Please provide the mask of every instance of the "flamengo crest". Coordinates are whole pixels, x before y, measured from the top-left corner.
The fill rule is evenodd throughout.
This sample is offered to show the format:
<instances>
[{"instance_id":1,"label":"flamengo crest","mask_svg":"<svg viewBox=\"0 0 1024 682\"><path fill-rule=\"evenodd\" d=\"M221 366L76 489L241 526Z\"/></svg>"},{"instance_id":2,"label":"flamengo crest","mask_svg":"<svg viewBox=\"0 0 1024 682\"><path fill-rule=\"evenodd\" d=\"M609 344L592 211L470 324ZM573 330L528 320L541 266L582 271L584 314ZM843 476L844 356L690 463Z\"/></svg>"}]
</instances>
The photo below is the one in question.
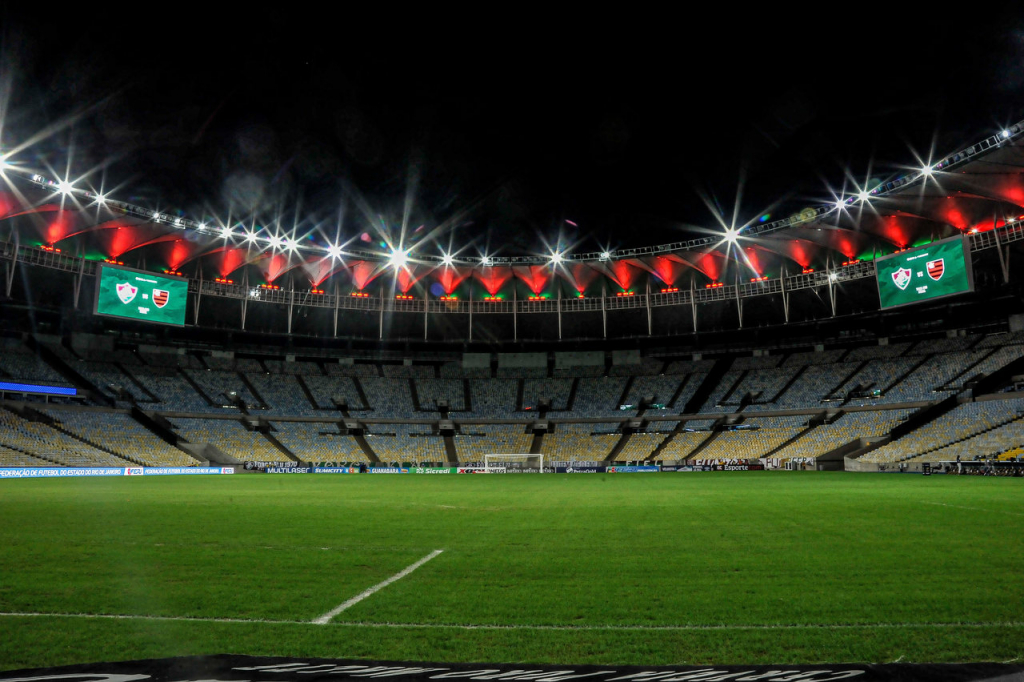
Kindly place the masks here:
<instances>
[{"instance_id":1,"label":"flamengo crest","mask_svg":"<svg viewBox=\"0 0 1024 682\"><path fill-rule=\"evenodd\" d=\"M944 258L926 262L926 270L930 278L936 281L940 279L944 273Z\"/></svg>"},{"instance_id":2,"label":"flamengo crest","mask_svg":"<svg viewBox=\"0 0 1024 682\"><path fill-rule=\"evenodd\" d=\"M896 286L901 290L905 290L911 279L912 270L905 268L901 268L892 274L892 278Z\"/></svg>"},{"instance_id":3,"label":"flamengo crest","mask_svg":"<svg viewBox=\"0 0 1024 682\"><path fill-rule=\"evenodd\" d=\"M169 297L169 293L167 290L153 289L152 295L154 304L159 308L163 308L168 303Z\"/></svg>"},{"instance_id":4,"label":"flamengo crest","mask_svg":"<svg viewBox=\"0 0 1024 682\"><path fill-rule=\"evenodd\" d=\"M126 304L133 300L138 291L137 287L131 285L130 283L125 282L116 284L116 292L122 303Z\"/></svg>"}]
</instances>

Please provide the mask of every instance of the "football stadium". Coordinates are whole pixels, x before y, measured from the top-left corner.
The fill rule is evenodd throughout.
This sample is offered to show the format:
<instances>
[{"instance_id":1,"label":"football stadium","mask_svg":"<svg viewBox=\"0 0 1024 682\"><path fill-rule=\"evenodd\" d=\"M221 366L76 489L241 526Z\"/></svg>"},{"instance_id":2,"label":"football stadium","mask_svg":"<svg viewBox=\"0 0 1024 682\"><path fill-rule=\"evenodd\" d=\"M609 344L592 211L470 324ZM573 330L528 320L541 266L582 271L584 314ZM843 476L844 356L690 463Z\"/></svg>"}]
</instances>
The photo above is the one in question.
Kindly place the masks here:
<instances>
[{"instance_id":1,"label":"football stadium","mask_svg":"<svg viewBox=\"0 0 1024 682\"><path fill-rule=\"evenodd\" d=\"M299 219L203 212L65 171L73 161L4 142L0 170L0 657L0 682L57 679L90 682L355 678L669 682L727 680L1019 680L1024 676L1024 256L1024 121L992 127L979 118L969 142L906 159L822 200L685 232L674 242L634 234L600 247L554 240L541 252L460 244L447 228L469 218L454 210L436 225L366 213L333 233Z\"/></svg>"}]
</instances>

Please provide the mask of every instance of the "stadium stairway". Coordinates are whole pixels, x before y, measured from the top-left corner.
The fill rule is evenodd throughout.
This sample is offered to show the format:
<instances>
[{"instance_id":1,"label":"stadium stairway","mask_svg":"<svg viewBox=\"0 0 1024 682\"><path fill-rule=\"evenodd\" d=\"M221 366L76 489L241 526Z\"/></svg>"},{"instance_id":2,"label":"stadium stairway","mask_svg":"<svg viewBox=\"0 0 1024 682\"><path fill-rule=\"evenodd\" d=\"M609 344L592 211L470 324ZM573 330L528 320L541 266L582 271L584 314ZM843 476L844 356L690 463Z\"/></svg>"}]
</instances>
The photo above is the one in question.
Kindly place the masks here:
<instances>
[{"instance_id":1,"label":"stadium stairway","mask_svg":"<svg viewBox=\"0 0 1024 682\"><path fill-rule=\"evenodd\" d=\"M632 433L628 432L624 432L618 441L605 458L604 462L614 462L617 457L627 444L632 437Z\"/></svg>"},{"instance_id":2,"label":"stadium stairway","mask_svg":"<svg viewBox=\"0 0 1024 682\"><path fill-rule=\"evenodd\" d=\"M297 456L270 432L271 428L270 424L266 422L261 417L259 431L263 437L281 452L291 459L292 461L301 462L300 458Z\"/></svg>"},{"instance_id":3,"label":"stadium stairway","mask_svg":"<svg viewBox=\"0 0 1024 682\"><path fill-rule=\"evenodd\" d=\"M157 403L161 402L159 397L154 394L147 388L124 366L119 362L114 362L113 364L121 373L125 375L137 390L145 396L146 399L138 402L153 403Z\"/></svg>"},{"instance_id":4,"label":"stadium stairway","mask_svg":"<svg viewBox=\"0 0 1024 682\"><path fill-rule=\"evenodd\" d=\"M436 410L424 410L420 403L417 389L414 378L411 377L407 379L409 393L413 407L414 412L425 412L427 411L432 412Z\"/></svg>"},{"instance_id":5,"label":"stadium stairway","mask_svg":"<svg viewBox=\"0 0 1024 682\"><path fill-rule=\"evenodd\" d=\"M25 339L25 344L45 362L69 381L75 386L86 390L93 394L89 397L110 407L115 407L116 401L66 363L53 351L43 343L39 341L32 335L28 335Z\"/></svg>"},{"instance_id":6,"label":"stadium stairway","mask_svg":"<svg viewBox=\"0 0 1024 682\"><path fill-rule=\"evenodd\" d=\"M540 431L534 431L529 454L541 454L543 441L544 433Z\"/></svg>"},{"instance_id":7,"label":"stadium stairway","mask_svg":"<svg viewBox=\"0 0 1024 682\"><path fill-rule=\"evenodd\" d=\"M696 390L684 407L681 414L697 414L701 407L711 394L714 389L720 382L731 364L733 359L732 355L717 359L700 386Z\"/></svg>"},{"instance_id":8,"label":"stadium stairway","mask_svg":"<svg viewBox=\"0 0 1024 682\"><path fill-rule=\"evenodd\" d=\"M177 369L178 374L185 379L185 380L198 395L209 405L215 407L220 407L220 405L212 400L183 368L179 367Z\"/></svg>"},{"instance_id":9,"label":"stadium stairway","mask_svg":"<svg viewBox=\"0 0 1024 682\"><path fill-rule=\"evenodd\" d=\"M48 425L52 428L72 438L125 461L140 466L147 466L147 463L143 461L116 451L111 448L79 435L71 430L65 428L53 419Z\"/></svg>"},{"instance_id":10,"label":"stadium stairway","mask_svg":"<svg viewBox=\"0 0 1024 682\"><path fill-rule=\"evenodd\" d=\"M653 451L649 457L653 461L661 458L661 453L684 427L685 422L680 421L676 423L672 430Z\"/></svg>"},{"instance_id":11,"label":"stadium stairway","mask_svg":"<svg viewBox=\"0 0 1024 682\"><path fill-rule=\"evenodd\" d=\"M315 398L309 389L301 374L295 374L295 379L305 397L314 410L320 410L324 409L318 405Z\"/></svg>"},{"instance_id":12,"label":"stadium stairway","mask_svg":"<svg viewBox=\"0 0 1024 682\"><path fill-rule=\"evenodd\" d=\"M863 360L851 371L846 375L832 388L823 395L823 400L835 400L840 389L848 383L853 377L858 375L871 360ZM844 399L844 405L846 400Z\"/></svg>"},{"instance_id":13,"label":"stadium stairway","mask_svg":"<svg viewBox=\"0 0 1024 682\"><path fill-rule=\"evenodd\" d=\"M778 402L778 401L806 371L810 365L804 365L795 373L772 398L764 402L774 404Z\"/></svg>"},{"instance_id":14,"label":"stadium stairway","mask_svg":"<svg viewBox=\"0 0 1024 682\"><path fill-rule=\"evenodd\" d=\"M816 415L809 420L807 427L800 431L792 437L781 444L760 456L761 457L772 457L775 453L780 451L797 441L817 427L825 422L826 412L822 411L819 415Z\"/></svg>"},{"instance_id":15,"label":"stadium stairway","mask_svg":"<svg viewBox=\"0 0 1024 682\"><path fill-rule=\"evenodd\" d=\"M931 359L935 354L925 354L920 361L915 364L905 372L892 381L889 385L882 389L883 395L896 387L919 368Z\"/></svg>"},{"instance_id":16,"label":"stadium stairway","mask_svg":"<svg viewBox=\"0 0 1024 682\"><path fill-rule=\"evenodd\" d=\"M449 464L457 464L459 460L453 436L443 436L444 445L446 454L446 459Z\"/></svg>"},{"instance_id":17,"label":"stadium stairway","mask_svg":"<svg viewBox=\"0 0 1024 682\"><path fill-rule=\"evenodd\" d=\"M239 378L242 384L257 401L261 409L268 409L268 404L250 381L242 371L236 371L235 373ZM240 401L240 408L244 413L248 413L247 409L242 409L244 405L244 401Z\"/></svg>"},{"instance_id":18,"label":"stadium stairway","mask_svg":"<svg viewBox=\"0 0 1024 682\"><path fill-rule=\"evenodd\" d=\"M380 463L381 461L377 454L373 450L367 441L364 435L361 432L356 434L352 434L356 442L371 463Z\"/></svg>"}]
</instances>

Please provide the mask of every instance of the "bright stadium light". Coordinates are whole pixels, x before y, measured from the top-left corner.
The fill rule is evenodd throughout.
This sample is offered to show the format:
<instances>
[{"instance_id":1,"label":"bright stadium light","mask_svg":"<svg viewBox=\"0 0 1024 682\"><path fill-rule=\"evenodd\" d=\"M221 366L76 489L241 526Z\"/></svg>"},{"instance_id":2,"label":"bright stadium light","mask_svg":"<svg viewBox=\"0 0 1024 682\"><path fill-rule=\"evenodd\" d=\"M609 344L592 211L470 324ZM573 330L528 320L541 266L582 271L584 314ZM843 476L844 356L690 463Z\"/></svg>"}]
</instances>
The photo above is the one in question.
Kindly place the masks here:
<instances>
[{"instance_id":1,"label":"bright stadium light","mask_svg":"<svg viewBox=\"0 0 1024 682\"><path fill-rule=\"evenodd\" d=\"M95 195L95 203L101 205L105 204L106 202L106 198L103 194L97 193Z\"/></svg>"},{"instance_id":2,"label":"bright stadium light","mask_svg":"<svg viewBox=\"0 0 1024 682\"><path fill-rule=\"evenodd\" d=\"M481 265L484 266L491 266L492 264L492 259L488 256L482 256L481 259Z\"/></svg>"},{"instance_id":3,"label":"bright stadium light","mask_svg":"<svg viewBox=\"0 0 1024 682\"><path fill-rule=\"evenodd\" d=\"M1005 138L1009 138L1011 135L1010 131L1008 129L1004 129L1002 132L1002 136Z\"/></svg>"},{"instance_id":4,"label":"bright stadium light","mask_svg":"<svg viewBox=\"0 0 1024 682\"><path fill-rule=\"evenodd\" d=\"M391 266L397 269L405 266L408 261L408 254L404 251L399 249L391 252L388 258L388 261Z\"/></svg>"},{"instance_id":5,"label":"bright stadium light","mask_svg":"<svg viewBox=\"0 0 1024 682\"><path fill-rule=\"evenodd\" d=\"M257 232L253 230L247 230L245 233L246 241L250 243L254 243L257 238Z\"/></svg>"},{"instance_id":6,"label":"bright stadium light","mask_svg":"<svg viewBox=\"0 0 1024 682\"><path fill-rule=\"evenodd\" d=\"M739 231L733 228L727 228L724 235L725 241L731 244L737 243L738 235Z\"/></svg>"},{"instance_id":7,"label":"bright stadium light","mask_svg":"<svg viewBox=\"0 0 1024 682\"><path fill-rule=\"evenodd\" d=\"M298 249L298 242L293 238L286 238L283 240L283 244L286 249L294 251Z\"/></svg>"},{"instance_id":8,"label":"bright stadium light","mask_svg":"<svg viewBox=\"0 0 1024 682\"><path fill-rule=\"evenodd\" d=\"M562 263L563 259L562 253L557 252L553 252L550 257L550 264L556 266Z\"/></svg>"},{"instance_id":9,"label":"bright stadium light","mask_svg":"<svg viewBox=\"0 0 1024 682\"><path fill-rule=\"evenodd\" d=\"M607 251L605 251L600 254L599 259L601 261L607 261L611 259L612 254Z\"/></svg>"},{"instance_id":10,"label":"bright stadium light","mask_svg":"<svg viewBox=\"0 0 1024 682\"><path fill-rule=\"evenodd\" d=\"M845 200L841 199L840 199L835 202L834 208L838 210L842 210L844 209L846 205Z\"/></svg>"},{"instance_id":11,"label":"bright stadium light","mask_svg":"<svg viewBox=\"0 0 1024 682\"><path fill-rule=\"evenodd\" d=\"M858 198L861 202L865 202L869 200L870 198L870 194L866 191L861 190L858 194Z\"/></svg>"},{"instance_id":12,"label":"bright stadium light","mask_svg":"<svg viewBox=\"0 0 1024 682\"><path fill-rule=\"evenodd\" d=\"M59 193L65 196L70 195L74 188L72 184L66 180L59 180L57 184L57 189Z\"/></svg>"},{"instance_id":13,"label":"bright stadium light","mask_svg":"<svg viewBox=\"0 0 1024 682\"><path fill-rule=\"evenodd\" d=\"M925 165L927 166L922 167L921 172L923 176L931 176L933 169L929 166Z\"/></svg>"},{"instance_id":14,"label":"bright stadium light","mask_svg":"<svg viewBox=\"0 0 1024 682\"><path fill-rule=\"evenodd\" d=\"M282 245L283 241L281 237L277 235L272 235L269 239L269 245L274 248L278 248Z\"/></svg>"},{"instance_id":15,"label":"bright stadium light","mask_svg":"<svg viewBox=\"0 0 1024 682\"><path fill-rule=\"evenodd\" d=\"M234 236L232 229L228 226L223 226L220 231L220 236L225 239L230 238ZM204 229L205 225L200 223L200 229Z\"/></svg>"},{"instance_id":16,"label":"bright stadium light","mask_svg":"<svg viewBox=\"0 0 1024 682\"><path fill-rule=\"evenodd\" d=\"M454 264L454 260L451 254L445 253L442 257L442 261L443 265L449 267Z\"/></svg>"},{"instance_id":17,"label":"bright stadium light","mask_svg":"<svg viewBox=\"0 0 1024 682\"><path fill-rule=\"evenodd\" d=\"M327 250L328 256L333 259L337 259L341 256L342 250L340 246L336 244L330 244Z\"/></svg>"}]
</instances>

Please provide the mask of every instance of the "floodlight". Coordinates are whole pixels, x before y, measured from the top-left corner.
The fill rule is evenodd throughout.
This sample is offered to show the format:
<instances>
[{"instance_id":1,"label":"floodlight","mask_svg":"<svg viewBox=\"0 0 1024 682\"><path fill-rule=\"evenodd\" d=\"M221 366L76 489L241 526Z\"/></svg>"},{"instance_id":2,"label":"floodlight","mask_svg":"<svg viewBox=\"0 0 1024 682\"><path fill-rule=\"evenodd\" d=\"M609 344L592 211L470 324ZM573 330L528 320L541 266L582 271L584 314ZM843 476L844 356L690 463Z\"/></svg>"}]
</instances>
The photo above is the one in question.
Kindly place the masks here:
<instances>
[{"instance_id":1,"label":"floodlight","mask_svg":"<svg viewBox=\"0 0 1024 682\"><path fill-rule=\"evenodd\" d=\"M257 237L257 232L252 230L247 230L245 234L246 236L246 241L251 243L256 241Z\"/></svg>"},{"instance_id":2,"label":"floodlight","mask_svg":"<svg viewBox=\"0 0 1024 682\"><path fill-rule=\"evenodd\" d=\"M7 156L0 156L0 173L10 168L10 164L6 161Z\"/></svg>"},{"instance_id":3,"label":"floodlight","mask_svg":"<svg viewBox=\"0 0 1024 682\"><path fill-rule=\"evenodd\" d=\"M59 193L65 196L70 195L74 188L71 183L65 180L60 180L57 184L57 189Z\"/></svg>"},{"instance_id":4,"label":"floodlight","mask_svg":"<svg viewBox=\"0 0 1024 682\"><path fill-rule=\"evenodd\" d=\"M731 228L727 228L724 237L726 242L731 243L735 243L738 238L738 230Z\"/></svg>"},{"instance_id":5,"label":"floodlight","mask_svg":"<svg viewBox=\"0 0 1024 682\"><path fill-rule=\"evenodd\" d=\"M922 175L928 177L926 176L931 176L931 175L933 171L932 167L925 165L921 170Z\"/></svg>"},{"instance_id":6,"label":"floodlight","mask_svg":"<svg viewBox=\"0 0 1024 682\"><path fill-rule=\"evenodd\" d=\"M838 274L834 272L829 274L829 279L832 281L836 281L838 278Z\"/></svg>"},{"instance_id":7,"label":"floodlight","mask_svg":"<svg viewBox=\"0 0 1024 682\"><path fill-rule=\"evenodd\" d=\"M483 256L481 259L481 265L486 266L491 266L492 264L492 259L488 256Z\"/></svg>"},{"instance_id":8,"label":"floodlight","mask_svg":"<svg viewBox=\"0 0 1024 682\"><path fill-rule=\"evenodd\" d=\"M298 242L293 238L286 238L283 240L283 244L286 249L292 250L296 250L298 246Z\"/></svg>"},{"instance_id":9,"label":"floodlight","mask_svg":"<svg viewBox=\"0 0 1024 682\"><path fill-rule=\"evenodd\" d=\"M550 264L556 266L562 263L563 259L562 253L557 252L553 252L550 257Z\"/></svg>"},{"instance_id":10,"label":"floodlight","mask_svg":"<svg viewBox=\"0 0 1024 682\"><path fill-rule=\"evenodd\" d=\"M389 264L393 267L397 269L405 266L408 261L408 254L404 251L399 249L391 252L388 258Z\"/></svg>"},{"instance_id":11,"label":"floodlight","mask_svg":"<svg viewBox=\"0 0 1024 682\"><path fill-rule=\"evenodd\" d=\"M1009 130L1005 128L1002 132L1002 136L1005 138L1009 138L1011 134Z\"/></svg>"},{"instance_id":12,"label":"floodlight","mask_svg":"<svg viewBox=\"0 0 1024 682\"><path fill-rule=\"evenodd\" d=\"M843 210L844 209L846 205L845 200L841 199L840 199L835 202L835 209L839 210Z\"/></svg>"},{"instance_id":13,"label":"floodlight","mask_svg":"<svg viewBox=\"0 0 1024 682\"><path fill-rule=\"evenodd\" d=\"M338 259L341 255L341 247L336 244L330 244L327 250L328 256L334 259Z\"/></svg>"},{"instance_id":14,"label":"floodlight","mask_svg":"<svg viewBox=\"0 0 1024 682\"><path fill-rule=\"evenodd\" d=\"M106 200L106 198L103 194L97 193L95 195L95 202L98 204L105 204Z\"/></svg>"},{"instance_id":15,"label":"floodlight","mask_svg":"<svg viewBox=\"0 0 1024 682\"><path fill-rule=\"evenodd\" d=\"M281 237L277 235L273 235L268 240L271 247L276 248L280 247L282 245L283 241Z\"/></svg>"},{"instance_id":16,"label":"floodlight","mask_svg":"<svg viewBox=\"0 0 1024 682\"><path fill-rule=\"evenodd\" d=\"M448 266L453 266L454 260L451 254L445 253L442 257L442 261L443 265Z\"/></svg>"},{"instance_id":17,"label":"floodlight","mask_svg":"<svg viewBox=\"0 0 1024 682\"><path fill-rule=\"evenodd\" d=\"M870 198L870 194L866 191L860 191L858 194L858 199L863 202L865 202Z\"/></svg>"},{"instance_id":18,"label":"floodlight","mask_svg":"<svg viewBox=\"0 0 1024 682\"><path fill-rule=\"evenodd\" d=\"M607 251L605 251L600 254L599 259L601 261L607 261L611 259L611 253Z\"/></svg>"}]
</instances>

